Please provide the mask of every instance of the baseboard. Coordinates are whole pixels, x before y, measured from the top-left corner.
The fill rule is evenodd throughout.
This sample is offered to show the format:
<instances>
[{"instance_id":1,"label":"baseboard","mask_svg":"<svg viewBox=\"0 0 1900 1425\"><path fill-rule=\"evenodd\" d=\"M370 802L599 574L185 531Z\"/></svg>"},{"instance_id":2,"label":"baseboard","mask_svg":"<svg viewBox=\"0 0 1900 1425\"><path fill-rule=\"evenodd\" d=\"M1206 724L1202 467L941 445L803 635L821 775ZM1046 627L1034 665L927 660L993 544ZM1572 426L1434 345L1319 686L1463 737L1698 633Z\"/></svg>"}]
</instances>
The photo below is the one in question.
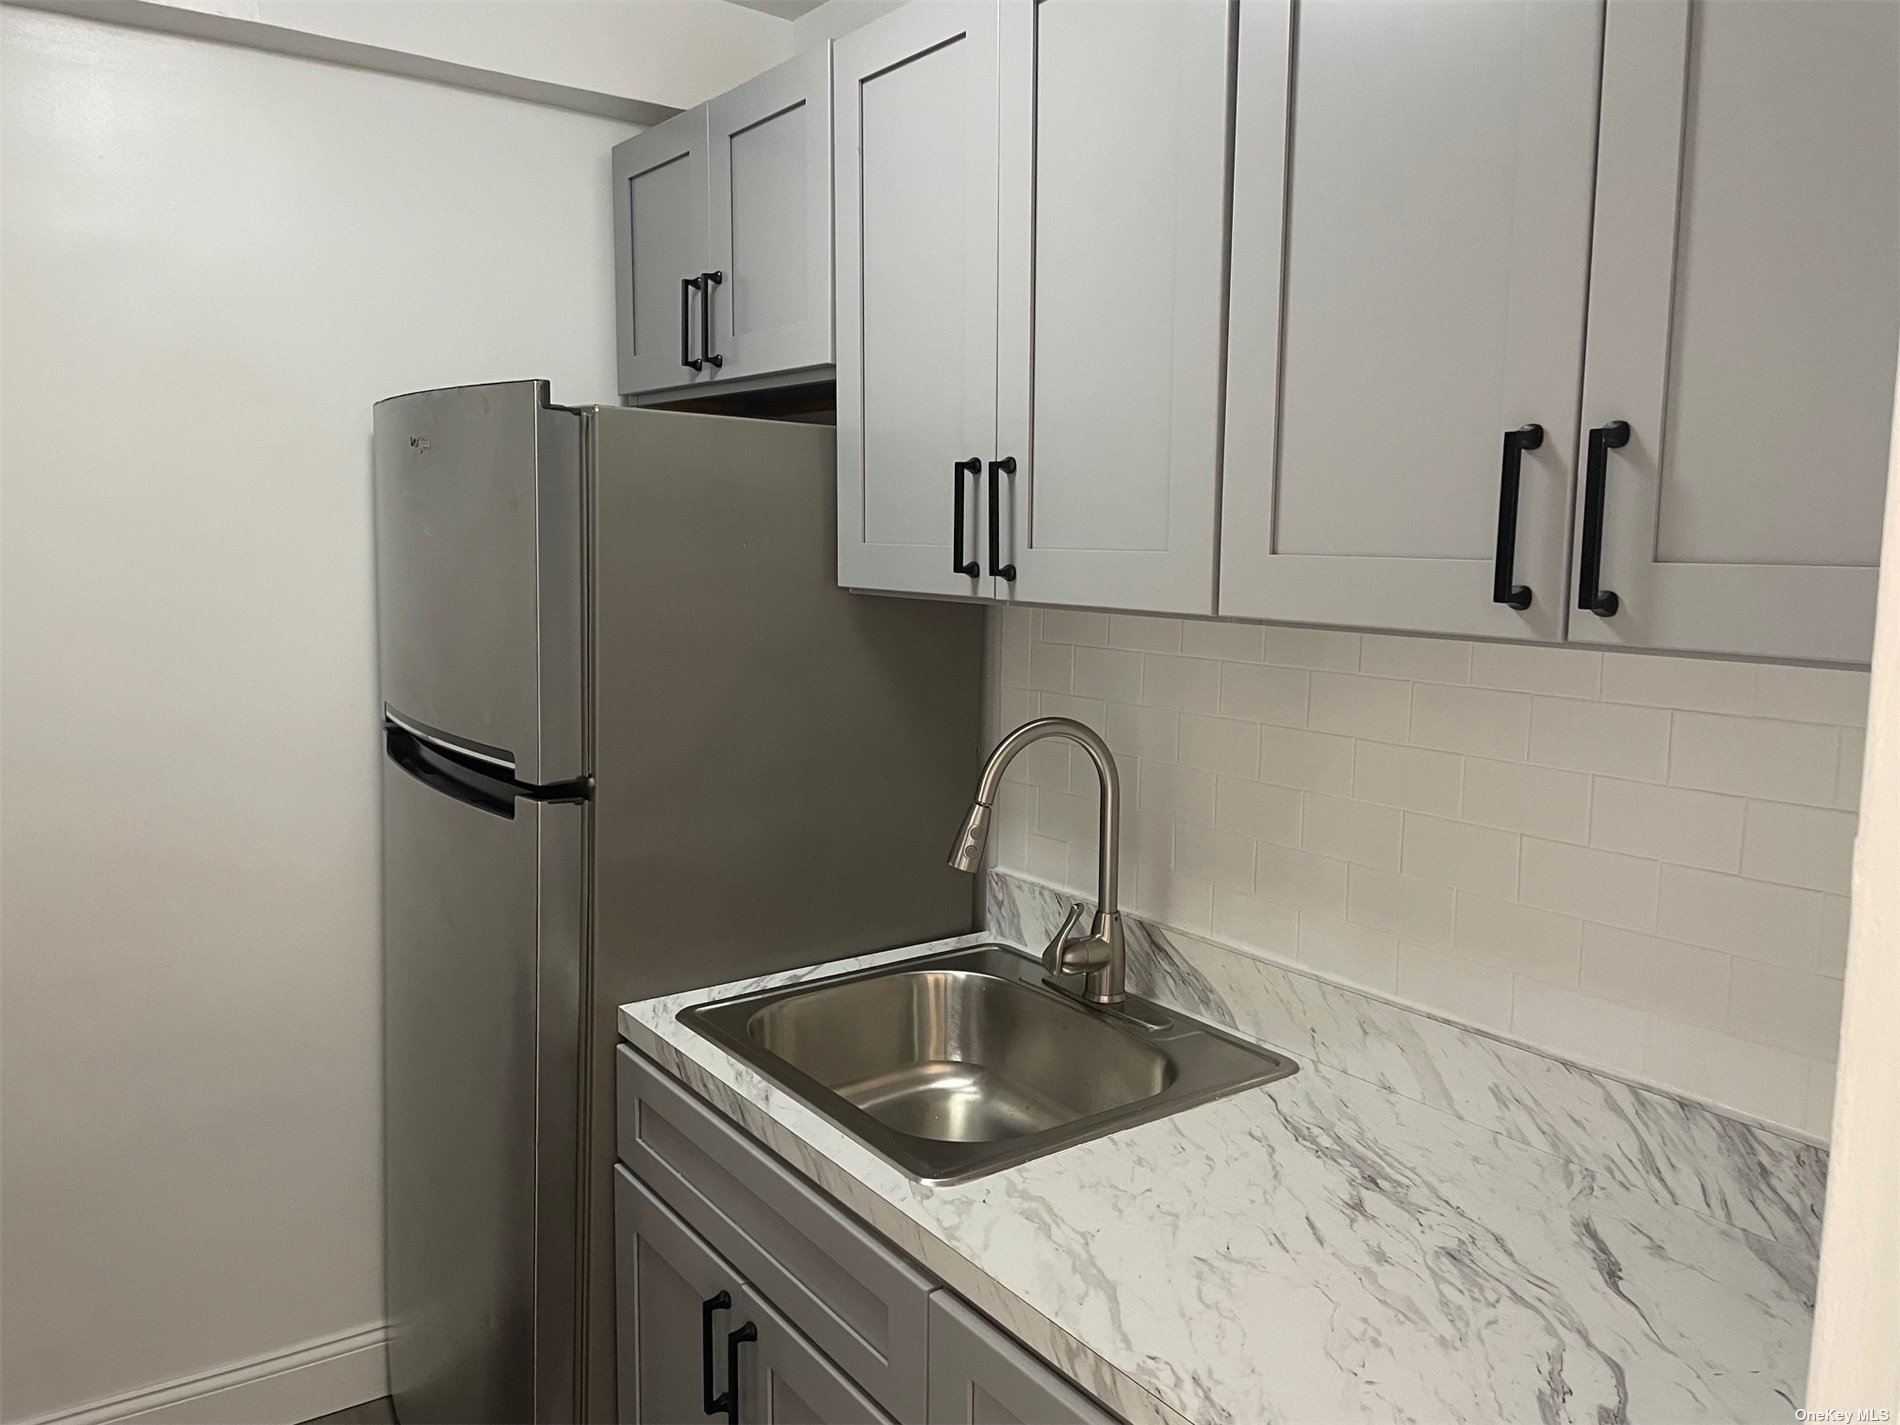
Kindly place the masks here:
<instances>
[{"instance_id":1,"label":"baseboard","mask_svg":"<svg viewBox=\"0 0 1900 1425\"><path fill-rule=\"evenodd\" d=\"M135 1421L142 1425L291 1425L387 1395L386 1326L379 1324L348 1331L222 1368L60 1412L40 1416L19 1425L108 1425Z\"/></svg>"}]
</instances>

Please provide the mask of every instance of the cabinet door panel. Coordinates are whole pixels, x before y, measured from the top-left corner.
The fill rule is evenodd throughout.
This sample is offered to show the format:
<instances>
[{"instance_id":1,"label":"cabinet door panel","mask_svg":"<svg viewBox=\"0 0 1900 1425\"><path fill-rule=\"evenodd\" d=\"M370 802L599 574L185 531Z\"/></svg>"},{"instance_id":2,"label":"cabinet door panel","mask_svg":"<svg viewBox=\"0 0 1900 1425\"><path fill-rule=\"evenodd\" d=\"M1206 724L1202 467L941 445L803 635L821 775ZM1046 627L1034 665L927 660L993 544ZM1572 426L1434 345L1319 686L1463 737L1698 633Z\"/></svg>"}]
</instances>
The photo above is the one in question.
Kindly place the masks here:
<instances>
[{"instance_id":1,"label":"cabinet door panel","mask_svg":"<svg viewBox=\"0 0 1900 1425\"><path fill-rule=\"evenodd\" d=\"M998 590L1026 600L1189 613L1212 612L1220 410L1220 363L1231 4L1226 0L1041 0L1004 9L998 455L1016 459L1000 556L1017 570Z\"/></svg>"},{"instance_id":2,"label":"cabinet door panel","mask_svg":"<svg viewBox=\"0 0 1900 1425\"><path fill-rule=\"evenodd\" d=\"M714 350L723 360L717 376L726 380L831 363L832 352L830 51L820 46L708 103L711 264L724 278L712 291Z\"/></svg>"},{"instance_id":3,"label":"cabinet door panel","mask_svg":"<svg viewBox=\"0 0 1900 1425\"><path fill-rule=\"evenodd\" d=\"M978 560L983 511L982 481L956 471L958 460L989 458L994 446L996 389L997 7L993 0L946 0L901 9L837 41L833 53L838 386L840 582L848 586L937 594L988 594L991 581L953 569L953 509L960 484L964 495L963 558Z\"/></svg>"},{"instance_id":4,"label":"cabinet door panel","mask_svg":"<svg viewBox=\"0 0 1900 1425\"><path fill-rule=\"evenodd\" d=\"M692 354L698 355L700 316L696 298L682 291L682 281L709 270L707 238L707 113L703 107L682 113L617 145L613 151L615 261L624 268L617 283L619 384L624 395L690 385L711 378L711 367L696 372L682 358L682 321L686 321Z\"/></svg>"},{"instance_id":5,"label":"cabinet door panel","mask_svg":"<svg viewBox=\"0 0 1900 1425\"><path fill-rule=\"evenodd\" d=\"M938 1292L931 1298L929 1410L930 1425L1120 1425L1116 1418L987 1320L947 1292Z\"/></svg>"},{"instance_id":6,"label":"cabinet door panel","mask_svg":"<svg viewBox=\"0 0 1900 1425\"><path fill-rule=\"evenodd\" d=\"M1900 8L1835 0L1760 0L1753 4L1613 3L1608 7L1584 424L1629 423L1629 443L1606 458L1601 584L1618 595L1615 613L1572 612L1570 637L1581 642L1862 663L1869 657L1892 395L1889 371L1900 326Z\"/></svg>"},{"instance_id":7,"label":"cabinet door panel","mask_svg":"<svg viewBox=\"0 0 1900 1425\"><path fill-rule=\"evenodd\" d=\"M734 1320L753 1322L759 1335L756 1342L741 1347L739 1362L740 1419L746 1425L889 1425L890 1419L855 1382L827 1358L755 1290L744 1293L744 1315Z\"/></svg>"},{"instance_id":8,"label":"cabinet door panel","mask_svg":"<svg viewBox=\"0 0 1900 1425\"><path fill-rule=\"evenodd\" d=\"M1311 0L1294 11L1277 0L1246 0L1240 22L1220 607L1224 615L1549 640L1562 637L1567 529L1584 320L1600 10L1578 0ZM1505 434L1531 422L1543 427L1543 444L1522 456L1513 581L1533 591L1524 611L1492 600Z\"/></svg>"},{"instance_id":9,"label":"cabinet door panel","mask_svg":"<svg viewBox=\"0 0 1900 1425\"><path fill-rule=\"evenodd\" d=\"M705 1418L703 1366L705 1355L703 1304L723 1290L734 1300L733 1308L713 1314L714 1344L744 1320L739 1275L700 1241L622 1166L614 1170L616 1263L615 1268L619 1419L629 1425L664 1425ZM715 1387L724 1388L723 1368L715 1357Z\"/></svg>"}]
</instances>

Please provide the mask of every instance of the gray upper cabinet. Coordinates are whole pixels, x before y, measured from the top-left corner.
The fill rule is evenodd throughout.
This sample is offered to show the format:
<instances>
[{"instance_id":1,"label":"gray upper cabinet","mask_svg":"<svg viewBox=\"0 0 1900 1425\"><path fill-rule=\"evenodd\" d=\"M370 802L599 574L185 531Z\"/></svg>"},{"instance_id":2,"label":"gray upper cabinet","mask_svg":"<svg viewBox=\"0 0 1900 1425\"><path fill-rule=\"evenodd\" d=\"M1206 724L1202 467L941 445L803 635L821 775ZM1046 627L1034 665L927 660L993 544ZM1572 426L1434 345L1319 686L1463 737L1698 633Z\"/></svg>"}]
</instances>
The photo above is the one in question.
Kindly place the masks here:
<instances>
[{"instance_id":1,"label":"gray upper cabinet","mask_svg":"<svg viewBox=\"0 0 1900 1425\"><path fill-rule=\"evenodd\" d=\"M996 490L1003 508L996 539L985 533L986 572L1013 567L1014 578L999 577L996 592L1032 602L1203 614L1213 612L1221 385L1222 284L1232 6L1227 0L1041 0L1003 5L1001 59L998 435Z\"/></svg>"},{"instance_id":2,"label":"gray upper cabinet","mask_svg":"<svg viewBox=\"0 0 1900 1425\"><path fill-rule=\"evenodd\" d=\"M1306 0L1243 0L1240 17L1219 612L1230 616L1520 639L1563 638L1568 518L1584 326L1601 8L1584 0ZM1509 577L1499 602L1501 524ZM1503 495L1508 482L1517 486L1515 520Z\"/></svg>"},{"instance_id":3,"label":"gray upper cabinet","mask_svg":"<svg viewBox=\"0 0 1900 1425\"><path fill-rule=\"evenodd\" d=\"M830 54L821 46L709 102L636 135L614 149L620 391L633 398L715 384L755 386L824 378L832 364Z\"/></svg>"},{"instance_id":4,"label":"gray upper cabinet","mask_svg":"<svg viewBox=\"0 0 1900 1425\"><path fill-rule=\"evenodd\" d=\"M986 509L982 471L996 444L998 7L993 0L937 0L905 7L835 42L834 50L839 577L846 587L972 596L992 591L979 548Z\"/></svg>"},{"instance_id":5,"label":"gray upper cabinet","mask_svg":"<svg viewBox=\"0 0 1900 1425\"><path fill-rule=\"evenodd\" d=\"M691 286L707 268L707 111L700 107L677 115L616 146L612 153L619 383L623 396L689 385L712 374L711 367L691 365L699 336Z\"/></svg>"},{"instance_id":6,"label":"gray upper cabinet","mask_svg":"<svg viewBox=\"0 0 1900 1425\"><path fill-rule=\"evenodd\" d=\"M1900 303L1895 214L1900 210L1900 6L1835 0L1764 0L1748 4L1611 1L1607 23L1583 424L1627 438L1620 447L1597 438L1602 477L1579 482L1577 604L1569 624L1573 641L1856 664L1869 659ZM1584 543L1599 499L1602 513L1599 565Z\"/></svg>"},{"instance_id":7,"label":"gray upper cabinet","mask_svg":"<svg viewBox=\"0 0 1900 1425\"><path fill-rule=\"evenodd\" d=\"M1055 1371L990 1322L947 1292L938 1292L931 1299L929 1330L930 1357L928 1422L932 1425L1121 1425L1117 1418L1062 1379Z\"/></svg>"}]
</instances>

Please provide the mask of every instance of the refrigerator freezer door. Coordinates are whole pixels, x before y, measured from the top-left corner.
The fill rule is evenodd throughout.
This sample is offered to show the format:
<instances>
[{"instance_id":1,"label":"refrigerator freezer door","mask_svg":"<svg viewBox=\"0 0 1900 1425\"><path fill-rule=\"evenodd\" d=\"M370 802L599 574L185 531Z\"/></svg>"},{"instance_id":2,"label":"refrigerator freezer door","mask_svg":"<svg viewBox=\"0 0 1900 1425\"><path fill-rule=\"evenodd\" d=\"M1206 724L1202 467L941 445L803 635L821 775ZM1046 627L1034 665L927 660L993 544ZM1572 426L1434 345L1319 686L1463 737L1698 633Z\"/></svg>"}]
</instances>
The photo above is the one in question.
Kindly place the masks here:
<instances>
[{"instance_id":1,"label":"refrigerator freezer door","mask_svg":"<svg viewBox=\"0 0 1900 1425\"><path fill-rule=\"evenodd\" d=\"M586 807L513 797L479 776L458 783L453 765L394 731L382 766L384 819L386 1296L391 1392L404 1425L572 1420L574 1410L577 1058Z\"/></svg>"},{"instance_id":2,"label":"refrigerator freezer door","mask_svg":"<svg viewBox=\"0 0 1900 1425\"><path fill-rule=\"evenodd\" d=\"M412 725L512 762L516 779L535 785L583 776L583 506L578 413L550 406L545 382L525 381L413 393L379 402L373 411L380 664L383 698L390 711Z\"/></svg>"}]
</instances>

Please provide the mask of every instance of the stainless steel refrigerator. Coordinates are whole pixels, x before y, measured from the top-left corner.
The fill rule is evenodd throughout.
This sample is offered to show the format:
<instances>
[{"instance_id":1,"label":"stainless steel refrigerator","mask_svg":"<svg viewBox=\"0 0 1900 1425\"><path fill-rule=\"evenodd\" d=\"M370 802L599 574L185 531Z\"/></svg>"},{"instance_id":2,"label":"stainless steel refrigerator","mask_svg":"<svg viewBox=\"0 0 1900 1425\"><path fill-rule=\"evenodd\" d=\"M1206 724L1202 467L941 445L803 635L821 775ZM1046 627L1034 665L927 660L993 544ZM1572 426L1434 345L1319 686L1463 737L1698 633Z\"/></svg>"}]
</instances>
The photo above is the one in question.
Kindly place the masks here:
<instances>
[{"instance_id":1,"label":"stainless steel refrigerator","mask_svg":"<svg viewBox=\"0 0 1900 1425\"><path fill-rule=\"evenodd\" d=\"M386 1296L392 1393L404 1425L613 1419L611 1056L619 1002L967 930L974 923L971 882L945 867L941 841L962 812L980 740L981 611L967 606L851 595L836 588L833 428L683 413L553 406L545 382L525 381L399 395L374 407L374 464L381 685L385 1008Z\"/></svg>"}]
</instances>

